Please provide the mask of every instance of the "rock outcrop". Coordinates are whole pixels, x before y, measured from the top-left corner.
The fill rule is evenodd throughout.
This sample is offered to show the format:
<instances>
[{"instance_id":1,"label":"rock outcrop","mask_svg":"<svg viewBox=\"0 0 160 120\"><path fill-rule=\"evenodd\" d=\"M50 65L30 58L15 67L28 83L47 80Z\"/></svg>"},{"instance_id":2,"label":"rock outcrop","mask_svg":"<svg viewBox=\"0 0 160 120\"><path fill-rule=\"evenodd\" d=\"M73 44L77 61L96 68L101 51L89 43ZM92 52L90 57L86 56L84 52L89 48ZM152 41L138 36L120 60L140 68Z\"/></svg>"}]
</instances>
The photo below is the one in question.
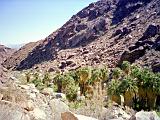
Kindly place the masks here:
<instances>
[{"instance_id":1,"label":"rock outcrop","mask_svg":"<svg viewBox=\"0 0 160 120\"><path fill-rule=\"evenodd\" d=\"M7 73L6 74L7 71L1 64L9 57L15 52L15 50L7 47L3 45L0 45L0 84L6 81Z\"/></svg>"},{"instance_id":2,"label":"rock outcrop","mask_svg":"<svg viewBox=\"0 0 160 120\"><path fill-rule=\"evenodd\" d=\"M91 117L86 117L88 116L74 114L70 112L64 112L65 113L62 113L61 117L62 115L61 119L62 117L62 120L99 120Z\"/></svg>"},{"instance_id":3,"label":"rock outcrop","mask_svg":"<svg viewBox=\"0 0 160 120\"><path fill-rule=\"evenodd\" d=\"M0 120L30 120L29 116L28 116L22 108L17 105L16 104L5 101L0 101Z\"/></svg>"},{"instance_id":4,"label":"rock outcrop","mask_svg":"<svg viewBox=\"0 0 160 120\"><path fill-rule=\"evenodd\" d=\"M7 47L3 45L0 45L0 64L9 57L15 52L15 50Z\"/></svg>"},{"instance_id":5,"label":"rock outcrop","mask_svg":"<svg viewBox=\"0 0 160 120\"><path fill-rule=\"evenodd\" d=\"M160 118L156 113L155 111L151 112L139 111L141 112L137 112L136 115L132 116L129 120L160 120Z\"/></svg>"}]
</instances>

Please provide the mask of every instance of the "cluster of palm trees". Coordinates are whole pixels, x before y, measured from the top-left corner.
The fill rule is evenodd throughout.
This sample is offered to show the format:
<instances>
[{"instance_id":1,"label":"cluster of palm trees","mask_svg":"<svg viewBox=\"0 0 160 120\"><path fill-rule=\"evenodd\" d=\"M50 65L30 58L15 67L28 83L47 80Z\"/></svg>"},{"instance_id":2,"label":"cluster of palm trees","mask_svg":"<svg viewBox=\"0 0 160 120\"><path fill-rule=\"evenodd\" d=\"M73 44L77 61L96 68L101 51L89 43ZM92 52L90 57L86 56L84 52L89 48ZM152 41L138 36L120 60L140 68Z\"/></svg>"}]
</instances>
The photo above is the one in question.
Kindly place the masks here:
<instances>
[{"instance_id":1,"label":"cluster of palm trees","mask_svg":"<svg viewBox=\"0 0 160 120\"><path fill-rule=\"evenodd\" d=\"M36 87L40 90L41 90L46 87L49 87L52 79L51 78L50 73L46 72L43 72L43 74L39 71L33 71L35 72L31 71L25 71L24 74L25 80L24 78L25 81L23 82L28 83L34 83L35 84L35 88Z\"/></svg>"},{"instance_id":2,"label":"cluster of palm trees","mask_svg":"<svg viewBox=\"0 0 160 120\"><path fill-rule=\"evenodd\" d=\"M89 67L83 67L76 70L70 71L66 73L58 73L54 74L51 78L50 73L46 72L40 77L40 76L39 72L31 73L33 74L27 72L26 74L26 78L27 82L31 82L35 84L39 89L42 89L46 87L53 87L52 85L56 86L56 91L59 92L65 93L69 100L75 100L77 96L76 96L78 91L80 90L80 94L83 96L88 97L88 94L91 98L95 92L94 90L97 90L99 95L102 94L102 90L106 89L104 88L103 87L103 83L107 83L107 92L110 97L111 95L111 99L116 102L120 104L121 104L121 98L123 95L124 99L124 105L138 109L153 109L158 106L156 106L157 97L159 97L160 95L160 73L154 73L150 70L146 68L143 68L133 64L131 65L128 61L124 61L121 66L120 68L115 68L109 72L108 68L105 66L93 67L87 66ZM31 76L33 76L32 80L31 81ZM110 82L107 81L109 80Z\"/></svg>"},{"instance_id":3,"label":"cluster of palm trees","mask_svg":"<svg viewBox=\"0 0 160 120\"><path fill-rule=\"evenodd\" d=\"M83 67L78 69L74 71L71 71L67 73L63 74L58 73L53 79L54 79L54 83L58 86L58 92L62 92L69 96L68 98L71 100L75 100L76 96L76 94L79 88L80 88L80 94L87 97L87 95L91 94L91 96L92 96L94 92L93 91L94 88L98 83L101 87L101 85L104 81L108 79L108 72L109 74L107 67L100 67L94 68L89 66L87 67Z\"/></svg>"},{"instance_id":4,"label":"cluster of palm trees","mask_svg":"<svg viewBox=\"0 0 160 120\"><path fill-rule=\"evenodd\" d=\"M160 73L154 73L150 70L146 68L142 68L138 66L134 65L131 65L129 62L125 61L124 61L121 66L121 70L120 68L115 68L112 72L112 79L108 87L108 93L111 97L112 100L120 104L121 102L120 95L123 95L124 97L124 105L131 107L133 107L139 110L142 109L152 109L156 108L156 104L157 96L159 96L160 94Z\"/></svg>"},{"instance_id":5,"label":"cluster of palm trees","mask_svg":"<svg viewBox=\"0 0 160 120\"><path fill-rule=\"evenodd\" d=\"M57 72L52 75L48 72L44 72L42 75L39 71L34 72L28 71L25 74L26 79L27 83L34 83L36 87L40 90L41 90L47 87L52 87L55 91L56 92L65 93L68 100L72 101L76 100L77 96L77 92L80 91L80 95L83 96L92 98L92 97L95 92L94 90L97 89L99 95L102 94L102 86L104 82L108 79L109 74L108 70L106 66L102 66L96 67L86 66L88 67L83 67L76 70L71 71L64 73Z\"/></svg>"}]
</instances>

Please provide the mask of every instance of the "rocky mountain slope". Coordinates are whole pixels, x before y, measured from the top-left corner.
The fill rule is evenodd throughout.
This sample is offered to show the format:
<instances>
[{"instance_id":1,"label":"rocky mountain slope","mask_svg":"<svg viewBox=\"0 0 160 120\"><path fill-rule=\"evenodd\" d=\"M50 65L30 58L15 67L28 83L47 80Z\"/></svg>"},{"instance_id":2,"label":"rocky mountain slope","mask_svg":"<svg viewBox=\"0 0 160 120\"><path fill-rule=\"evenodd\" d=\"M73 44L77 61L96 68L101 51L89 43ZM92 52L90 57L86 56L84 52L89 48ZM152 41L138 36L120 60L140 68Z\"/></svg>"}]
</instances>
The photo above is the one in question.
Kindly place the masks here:
<instances>
[{"instance_id":1,"label":"rocky mountain slope","mask_svg":"<svg viewBox=\"0 0 160 120\"><path fill-rule=\"evenodd\" d=\"M15 50L7 47L3 45L0 45L0 64L8 57L12 55L13 53L14 51L15 53Z\"/></svg>"},{"instance_id":2,"label":"rocky mountain slope","mask_svg":"<svg viewBox=\"0 0 160 120\"><path fill-rule=\"evenodd\" d=\"M101 0L95 3L92 3L87 7L82 10L75 15L59 29L55 32L51 34L40 44L35 47L25 56L20 59L13 54L10 58L6 60L3 64L6 68L14 68L19 70L26 69L30 68L34 66L39 66L48 69L52 68L53 71L54 68L67 69L74 69L80 66L87 65L107 64L111 68L119 64L124 60L127 60L133 63L134 62L138 63L144 66L148 66L155 71L160 71L160 0ZM22 51L17 51L17 56L23 53L23 49ZM15 65L16 58L18 61Z\"/></svg>"},{"instance_id":3,"label":"rocky mountain slope","mask_svg":"<svg viewBox=\"0 0 160 120\"><path fill-rule=\"evenodd\" d=\"M4 61L6 64L5 66L4 64L2 65L8 69L15 67L19 65L22 60L23 62L24 58L25 58L29 55L27 54L30 54L34 48L36 48L37 45L42 44L40 43L44 40L40 41L34 42L31 42L25 45L18 50L14 52L12 56L9 57L11 58L9 58ZM11 63L13 64L8 64Z\"/></svg>"},{"instance_id":4,"label":"rocky mountain slope","mask_svg":"<svg viewBox=\"0 0 160 120\"><path fill-rule=\"evenodd\" d=\"M0 82L2 78L6 77L6 72L5 74L6 70L2 67L1 63L2 65L3 61L5 61L8 57L12 55L15 50L7 47L3 45L0 45Z\"/></svg>"}]
</instances>

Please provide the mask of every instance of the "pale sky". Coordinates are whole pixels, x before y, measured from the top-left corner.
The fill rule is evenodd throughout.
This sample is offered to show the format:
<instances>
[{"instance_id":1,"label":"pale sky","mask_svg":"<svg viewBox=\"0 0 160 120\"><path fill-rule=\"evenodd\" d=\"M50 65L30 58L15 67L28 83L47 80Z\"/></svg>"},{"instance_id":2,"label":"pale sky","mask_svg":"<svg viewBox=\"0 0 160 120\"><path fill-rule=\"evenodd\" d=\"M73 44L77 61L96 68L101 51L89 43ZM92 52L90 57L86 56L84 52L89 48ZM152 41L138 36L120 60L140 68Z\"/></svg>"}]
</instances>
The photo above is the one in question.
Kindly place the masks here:
<instances>
[{"instance_id":1,"label":"pale sky","mask_svg":"<svg viewBox=\"0 0 160 120\"><path fill-rule=\"evenodd\" d=\"M75 14L88 5L93 2L99 1L97 0L0 0L0 44L6 45L10 46L8 45L20 44L38 40L43 39L46 37L55 30L63 25L65 22L69 20L71 16Z\"/></svg>"}]
</instances>

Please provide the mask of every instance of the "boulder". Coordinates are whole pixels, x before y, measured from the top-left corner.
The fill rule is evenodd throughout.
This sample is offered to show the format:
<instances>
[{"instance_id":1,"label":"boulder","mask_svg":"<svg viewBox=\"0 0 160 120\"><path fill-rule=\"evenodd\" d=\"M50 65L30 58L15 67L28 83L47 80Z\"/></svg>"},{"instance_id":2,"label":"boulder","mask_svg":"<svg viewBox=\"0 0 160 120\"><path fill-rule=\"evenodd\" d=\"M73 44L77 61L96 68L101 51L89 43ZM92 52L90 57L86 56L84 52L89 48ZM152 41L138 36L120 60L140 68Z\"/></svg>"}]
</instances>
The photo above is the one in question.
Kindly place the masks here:
<instances>
[{"instance_id":1,"label":"boulder","mask_svg":"<svg viewBox=\"0 0 160 120\"><path fill-rule=\"evenodd\" d=\"M97 119L90 117L86 117L88 116L74 114L70 112L64 112L66 113L62 113L61 116L62 120L97 120Z\"/></svg>"},{"instance_id":2,"label":"boulder","mask_svg":"<svg viewBox=\"0 0 160 120\"><path fill-rule=\"evenodd\" d=\"M44 88L41 92L42 94L47 95L53 95L54 91L53 92L53 88Z\"/></svg>"},{"instance_id":3,"label":"boulder","mask_svg":"<svg viewBox=\"0 0 160 120\"><path fill-rule=\"evenodd\" d=\"M85 96L77 96L77 101L84 101L85 100Z\"/></svg>"},{"instance_id":4,"label":"boulder","mask_svg":"<svg viewBox=\"0 0 160 120\"><path fill-rule=\"evenodd\" d=\"M131 29L126 27L124 27L124 29L123 27L121 31L121 29L117 29L115 32L115 33L112 34L112 37L115 37L119 35L119 38L121 38L125 35L129 35L127 34L131 33Z\"/></svg>"},{"instance_id":5,"label":"boulder","mask_svg":"<svg viewBox=\"0 0 160 120\"><path fill-rule=\"evenodd\" d=\"M33 111L35 106L34 107L34 103L30 100L28 102L27 100L26 107L23 109L26 109L28 111Z\"/></svg>"},{"instance_id":6,"label":"boulder","mask_svg":"<svg viewBox=\"0 0 160 120\"><path fill-rule=\"evenodd\" d=\"M39 89L38 91L34 84L28 84L26 85L19 85L20 88L24 89L24 90L29 92L32 93L39 93Z\"/></svg>"},{"instance_id":7,"label":"boulder","mask_svg":"<svg viewBox=\"0 0 160 120\"><path fill-rule=\"evenodd\" d=\"M115 31L116 32L112 34L112 37L114 37L123 33L124 32L120 29L119 29Z\"/></svg>"},{"instance_id":8,"label":"boulder","mask_svg":"<svg viewBox=\"0 0 160 120\"><path fill-rule=\"evenodd\" d=\"M49 104L51 108L52 112L53 114L54 112L54 120L61 120L61 113L68 112L69 112L69 108L65 103L58 99L54 99L50 101Z\"/></svg>"},{"instance_id":9,"label":"boulder","mask_svg":"<svg viewBox=\"0 0 160 120\"><path fill-rule=\"evenodd\" d=\"M90 9L89 14L88 20L90 21L97 18L98 16L98 11L92 10L91 11Z\"/></svg>"},{"instance_id":10,"label":"boulder","mask_svg":"<svg viewBox=\"0 0 160 120\"><path fill-rule=\"evenodd\" d=\"M35 106L32 100L27 100L29 101L20 101L18 104L20 107L28 111L33 111Z\"/></svg>"},{"instance_id":11,"label":"boulder","mask_svg":"<svg viewBox=\"0 0 160 120\"><path fill-rule=\"evenodd\" d=\"M155 111L149 112L141 111L139 112L138 112L133 116L128 120L160 120L160 118Z\"/></svg>"},{"instance_id":12,"label":"boulder","mask_svg":"<svg viewBox=\"0 0 160 120\"><path fill-rule=\"evenodd\" d=\"M152 24L150 25L149 25L144 34L144 36L149 37L154 37L159 31L160 27L157 25Z\"/></svg>"},{"instance_id":13,"label":"boulder","mask_svg":"<svg viewBox=\"0 0 160 120\"><path fill-rule=\"evenodd\" d=\"M61 116L62 120L78 120L77 116L76 118L75 115L73 113L69 112L68 112L61 113Z\"/></svg>"},{"instance_id":14,"label":"boulder","mask_svg":"<svg viewBox=\"0 0 160 120\"><path fill-rule=\"evenodd\" d=\"M94 28L97 30L95 31L105 31L106 29L105 24L106 26L106 22L104 18L99 18L101 19L97 20L95 26L94 24Z\"/></svg>"},{"instance_id":15,"label":"boulder","mask_svg":"<svg viewBox=\"0 0 160 120\"><path fill-rule=\"evenodd\" d=\"M30 112L30 114L34 120L47 120L47 116L44 111L38 108L35 108L34 110Z\"/></svg>"},{"instance_id":16,"label":"boulder","mask_svg":"<svg viewBox=\"0 0 160 120\"><path fill-rule=\"evenodd\" d=\"M66 60L66 65L68 66L74 63L74 61L72 60Z\"/></svg>"},{"instance_id":17,"label":"boulder","mask_svg":"<svg viewBox=\"0 0 160 120\"><path fill-rule=\"evenodd\" d=\"M158 64L154 64L152 67L153 72L160 72L160 63L156 63Z\"/></svg>"},{"instance_id":18,"label":"boulder","mask_svg":"<svg viewBox=\"0 0 160 120\"><path fill-rule=\"evenodd\" d=\"M48 72L54 72L56 70L54 68L50 68L49 67Z\"/></svg>"},{"instance_id":19,"label":"boulder","mask_svg":"<svg viewBox=\"0 0 160 120\"><path fill-rule=\"evenodd\" d=\"M65 61L62 61L59 66L60 69L64 69L67 65Z\"/></svg>"},{"instance_id":20,"label":"boulder","mask_svg":"<svg viewBox=\"0 0 160 120\"><path fill-rule=\"evenodd\" d=\"M80 120L98 120L98 119L90 117L89 117L82 115L74 114L77 119Z\"/></svg>"},{"instance_id":21,"label":"boulder","mask_svg":"<svg viewBox=\"0 0 160 120\"><path fill-rule=\"evenodd\" d=\"M132 63L136 61L135 60L139 59L141 57L145 54L146 50L146 48L142 47L140 47L132 51L124 51L124 52L121 56L119 63L119 65L124 61L128 61Z\"/></svg>"},{"instance_id":22,"label":"boulder","mask_svg":"<svg viewBox=\"0 0 160 120\"><path fill-rule=\"evenodd\" d=\"M22 108L17 105L16 105L13 103L5 101L0 101L0 120L30 120L30 118L25 112Z\"/></svg>"},{"instance_id":23,"label":"boulder","mask_svg":"<svg viewBox=\"0 0 160 120\"><path fill-rule=\"evenodd\" d=\"M123 34L121 35L126 35L130 33L131 31L132 30L126 27L124 27L123 30Z\"/></svg>"},{"instance_id":24,"label":"boulder","mask_svg":"<svg viewBox=\"0 0 160 120\"><path fill-rule=\"evenodd\" d=\"M54 93L54 98L59 99L66 100L66 95L62 93Z\"/></svg>"},{"instance_id":25,"label":"boulder","mask_svg":"<svg viewBox=\"0 0 160 120\"><path fill-rule=\"evenodd\" d=\"M79 32L82 30L86 29L87 27L88 26L84 24L80 24L76 26L76 31Z\"/></svg>"},{"instance_id":26,"label":"boulder","mask_svg":"<svg viewBox=\"0 0 160 120\"><path fill-rule=\"evenodd\" d=\"M77 17L83 18L87 17L89 14L89 12L85 10L80 11L77 15L79 16Z\"/></svg>"},{"instance_id":27,"label":"boulder","mask_svg":"<svg viewBox=\"0 0 160 120\"><path fill-rule=\"evenodd\" d=\"M131 116L124 111L122 107L121 109L121 107L116 105L117 106L113 105L112 107L107 108L103 108L101 112L102 116L103 119L108 120L129 120Z\"/></svg>"},{"instance_id":28,"label":"boulder","mask_svg":"<svg viewBox=\"0 0 160 120\"><path fill-rule=\"evenodd\" d=\"M151 37L153 37L158 34L160 34L160 26L159 25L151 24L150 24L146 30L143 34L143 36L138 40L141 40L142 41Z\"/></svg>"}]
</instances>

